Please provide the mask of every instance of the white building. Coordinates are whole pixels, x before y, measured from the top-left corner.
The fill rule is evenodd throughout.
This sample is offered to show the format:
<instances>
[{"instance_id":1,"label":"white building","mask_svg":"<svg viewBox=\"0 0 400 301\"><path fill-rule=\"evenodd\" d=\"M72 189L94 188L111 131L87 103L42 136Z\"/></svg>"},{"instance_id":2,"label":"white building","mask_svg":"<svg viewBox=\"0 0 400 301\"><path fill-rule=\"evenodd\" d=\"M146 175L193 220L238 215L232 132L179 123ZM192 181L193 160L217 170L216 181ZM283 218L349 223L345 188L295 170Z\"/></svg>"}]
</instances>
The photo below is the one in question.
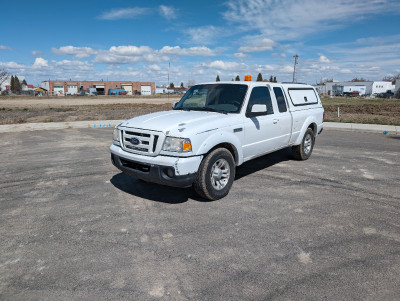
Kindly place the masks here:
<instances>
[{"instance_id":1,"label":"white building","mask_svg":"<svg viewBox=\"0 0 400 301\"><path fill-rule=\"evenodd\" d=\"M315 87L320 95L334 96L343 95L337 92L342 91L348 90L351 88L353 91L358 89L360 93L362 89L366 91L361 95L369 96L374 94L383 93L389 90L394 91L395 87L391 82L379 81L349 82L327 82L322 85L316 85Z\"/></svg>"},{"instance_id":2,"label":"white building","mask_svg":"<svg viewBox=\"0 0 400 301\"><path fill-rule=\"evenodd\" d=\"M160 87L156 87L156 94L171 94L175 92L175 90L171 88L171 89L167 87L163 87L164 86Z\"/></svg>"}]
</instances>

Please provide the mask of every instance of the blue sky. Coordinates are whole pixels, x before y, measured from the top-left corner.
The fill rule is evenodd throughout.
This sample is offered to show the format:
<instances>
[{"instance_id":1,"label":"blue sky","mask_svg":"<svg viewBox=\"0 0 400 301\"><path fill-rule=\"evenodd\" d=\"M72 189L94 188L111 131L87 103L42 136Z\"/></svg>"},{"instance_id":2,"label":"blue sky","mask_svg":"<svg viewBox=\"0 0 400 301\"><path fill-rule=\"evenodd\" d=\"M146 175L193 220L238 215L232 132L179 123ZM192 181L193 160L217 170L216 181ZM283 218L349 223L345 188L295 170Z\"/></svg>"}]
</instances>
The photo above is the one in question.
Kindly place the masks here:
<instances>
[{"instance_id":1,"label":"blue sky","mask_svg":"<svg viewBox=\"0 0 400 301\"><path fill-rule=\"evenodd\" d=\"M5 68L9 73L25 77L28 83L37 84L46 79L155 81L157 85L166 84L168 80L168 67L170 63L170 82L179 83L214 81L218 74L222 80L230 80L238 75L243 79L246 74L256 77L260 71L265 79L275 75L279 81L292 81L294 54L299 54L298 81L313 84L322 79L349 80L355 77L361 77L371 80L381 80L384 76L400 74L400 0L331 1L309 0L297 1L282 0L180 1L78 1L72 0L67 2L47 1L10 1L3 5L1 11L0 68Z\"/></svg>"}]
</instances>

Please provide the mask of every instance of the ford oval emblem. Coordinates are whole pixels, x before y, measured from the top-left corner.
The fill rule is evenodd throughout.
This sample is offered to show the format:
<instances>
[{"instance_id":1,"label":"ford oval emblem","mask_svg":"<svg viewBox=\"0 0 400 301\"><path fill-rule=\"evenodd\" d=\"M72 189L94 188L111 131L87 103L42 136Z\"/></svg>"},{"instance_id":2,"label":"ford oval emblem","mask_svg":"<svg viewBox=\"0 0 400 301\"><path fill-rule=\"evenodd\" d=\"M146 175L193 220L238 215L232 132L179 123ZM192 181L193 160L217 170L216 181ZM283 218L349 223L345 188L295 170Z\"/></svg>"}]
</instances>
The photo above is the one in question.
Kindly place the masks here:
<instances>
[{"instance_id":1,"label":"ford oval emblem","mask_svg":"<svg viewBox=\"0 0 400 301\"><path fill-rule=\"evenodd\" d=\"M130 142L134 145L138 145L140 142L140 140L136 138L131 138Z\"/></svg>"}]
</instances>

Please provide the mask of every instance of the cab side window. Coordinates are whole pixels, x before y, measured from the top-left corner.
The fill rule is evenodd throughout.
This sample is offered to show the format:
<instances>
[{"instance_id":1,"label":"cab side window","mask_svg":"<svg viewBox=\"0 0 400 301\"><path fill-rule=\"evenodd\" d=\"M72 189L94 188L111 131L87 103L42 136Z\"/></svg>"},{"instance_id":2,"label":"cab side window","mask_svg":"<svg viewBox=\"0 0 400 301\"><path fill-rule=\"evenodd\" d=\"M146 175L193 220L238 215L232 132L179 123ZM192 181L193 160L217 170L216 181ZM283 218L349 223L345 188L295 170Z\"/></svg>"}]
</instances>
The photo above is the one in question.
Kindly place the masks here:
<instances>
[{"instance_id":1,"label":"cab side window","mask_svg":"<svg viewBox=\"0 0 400 301\"><path fill-rule=\"evenodd\" d=\"M251 112L251 109L254 104L263 104L267 106L267 110L266 115L268 115L273 114L273 110L271 98L269 90L267 87L256 87L252 89L246 112L248 113Z\"/></svg>"},{"instance_id":2,"label":"cab side window","mask_svg":"<svg viewBox=\"0 0 400 301\"><path fill-rule=\"evenodd\" d=\"M279 112L282 113L287 111L287 108L285 100L282 89L278 87L274 87L273 90L277 101Z\"/></svg>"}]
</instances>

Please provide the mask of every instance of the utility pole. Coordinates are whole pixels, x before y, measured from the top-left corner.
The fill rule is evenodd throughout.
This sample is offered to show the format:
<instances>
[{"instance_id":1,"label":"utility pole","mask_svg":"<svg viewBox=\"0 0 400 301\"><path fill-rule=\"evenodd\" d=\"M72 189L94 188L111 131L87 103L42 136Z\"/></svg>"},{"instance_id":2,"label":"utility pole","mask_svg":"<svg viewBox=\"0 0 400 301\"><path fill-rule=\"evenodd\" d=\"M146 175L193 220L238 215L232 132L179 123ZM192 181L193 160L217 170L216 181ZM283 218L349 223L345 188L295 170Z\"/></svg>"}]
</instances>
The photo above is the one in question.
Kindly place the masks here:
<instances>
[{"instance_id":1,"label":"utility pole","mask_svg":"<svg viewBox=\"0 0 400 301\"><path fill-rule=\"evenodd\" d=\"M297 55L293 56L295 59L294 65L293 76L293 83L297 83L297 72L296 67L298 63L298 58L300 57L296 54Z\"/></svg>"},{"instance_id":2,"label":"utility pole","mask_svg":"<svg viewBox=\"0 0 400 301\"><path fill-rule=\"evenodd\" d=\"M170 81L169 83L170 79L169 77L170 71L170 63L169 61L168 74L168 82L167 86L168 100L169 103L169 93L170 95L169 91Z\"/></svg>"}]
</instances>

